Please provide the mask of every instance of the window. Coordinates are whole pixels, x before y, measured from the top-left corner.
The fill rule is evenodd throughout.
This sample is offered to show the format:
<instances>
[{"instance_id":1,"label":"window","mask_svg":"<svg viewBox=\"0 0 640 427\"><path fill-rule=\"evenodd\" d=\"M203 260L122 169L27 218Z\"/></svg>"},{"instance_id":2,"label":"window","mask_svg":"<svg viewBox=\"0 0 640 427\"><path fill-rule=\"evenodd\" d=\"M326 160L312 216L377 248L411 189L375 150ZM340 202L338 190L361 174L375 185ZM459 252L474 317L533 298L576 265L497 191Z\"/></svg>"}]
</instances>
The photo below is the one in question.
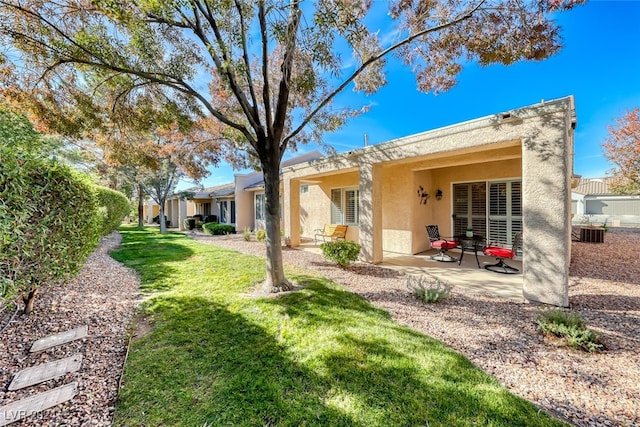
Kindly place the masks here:
<instances>
[{"instance_id":1,"label":"window","mask_svg":"<svg viewBox=\"0 0 640 427\"><path fill-rule=\"evenodd\" d=\"M255 195L255 219L258 220L264 220L266 219L265 208L265 195L264 193L260 193Z\"/></svg>"},{"instance_id":2,"label":"window","mask_svg":"<svg viewBox=\"0 0 640 427\"><path fill-rule=\"evenodd\" d=\"M484 235L488 241L509 246L512 242L513 235L522 231L522 224L521 181L506 181L486 182L479 182L454 184L453 188L454 194L454 235L463 234L467 227L471 226L476 234Z\"/></svg>"},{"instance_id":3,"label":"window","mask_svg":"<svg viewBox=\"0 0 640 427\"><path fill-rule=\"evenodd\" d=\"M489 236L492 241L496 241L505 244L511 244L514 234L522 232L522 214L521 191L521 181L508 181L506 182L493 182L489 184Z\"/></svg>"},{"instance_id":4,"label":"window","mask_svg":"<svg viewBox=\"0 0 640 427\"><path fill-rule=\"evenodd\" d=\"M220 215L219 220L220 223L227 223L227 201L220 201L219 203L218 201Z\"/></svg>"},{"instance_id":5,"label":"window","mask_svg":"<svg viewBox=\"0 0 640 427\"><path fill-rule=\"evenodd\" d=\"M309 189L309 185L307 184L302 184L300 187L300 192L301 194L305 194L308 193Z\"/></svg>"},{"instance_id":6,"label":"window","mask_svg":"<svg viewBox=\"0 0 640 427\"><path fill-rule=\"evenodd\" d=\"M355 225L359 225L359 190L351 188L349 189L332 189L331 194L331 223L338 224Z\"/></svg>"},{"instance_id":7,"label":"window","mask_svg":"<svg viewBox=\"0 0 640 427\"><path fill-rule=\"evenodd\" d=\"M230 223L235 224L236 222L236 211L235 200L231 200L230 203L230 208L231 214L230 212L231 219Z\"/></svg>"}]
</instances>

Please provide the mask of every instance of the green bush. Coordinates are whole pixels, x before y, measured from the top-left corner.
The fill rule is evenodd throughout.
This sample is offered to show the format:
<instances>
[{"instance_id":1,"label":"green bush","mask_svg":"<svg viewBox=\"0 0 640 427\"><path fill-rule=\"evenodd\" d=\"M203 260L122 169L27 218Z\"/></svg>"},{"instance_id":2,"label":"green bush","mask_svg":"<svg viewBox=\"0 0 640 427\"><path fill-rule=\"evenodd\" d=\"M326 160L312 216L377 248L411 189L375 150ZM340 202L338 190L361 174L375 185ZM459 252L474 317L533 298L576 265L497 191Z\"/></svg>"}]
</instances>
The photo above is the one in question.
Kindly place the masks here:
<instances>
[{"instance_id":1,"label":"green bush","mask_svg":"<svg viewBox=\"0 0 640 427\"><path fill-rule=\"evenodd\" d=\"M123 220L131 211L131 204L127 197L121 192L105 187L97 186L96 190L98 202L103 213L102 218L102 235L108 235L115 231L121 224Z\"/></svg>"},{"instance_id":2,"label":"green bush","mask_svg":"<svg viewBox=\"0 0 640 427\"><path fill-rule=\"evenodd\" d=\"M22 295L27 315L33 308L33 301L40 286L62 283L71 277L83 266L86 259L96 246L100 238L103 224L99 212L95 186L85 177L65 166L50 160L42 160L0 142L0 273L3 298Z\"/></svg>"},{"instance_id":3,"label":"green bush","mask_svg":"<svg viewBox=\"0 0 640 427\"><path fill-rule=\"evenodd\" d=\"M220 235L235 234L235 229L232 225L215 223L204 223L203 226L203 230L209 234L214 235Z\"/></svg>"},{"instance_id":4,"label":"green bush","mask_svg":"<svg viewBox=\"0 0 640 427\"><path fill-rule=\"evenodd\" d=\"M255 231L256 240L259 242L265 242L267 237L266 232L266 230L262 229Z\"/></svg>"},{"instance_id":5,"label":"green bush","mask_svg":"<svg viewBox=\"0 0 640 427\"><path fill-rule=\"evenodd\" d=\"M352 262L357 260L361 250L361 245L352 241L346 240L340 240L336 241L326 242L320 245L324 256L329 260L335 262L342 267L346 267Z\"/></svg>"},{"instance_id":6,"label":"green bush","mask_svg":"<svg viewBox=\"0 0 640 427\"><path fill-rule=\"evenodd\" d=\"M544 333L553 335L560 338L564 339L569 346L591 352L600 350L603 346L598 343L598 337L595 332L587 328L582 318L578 313L565 311L557 309L553 309L540 314L537 319L537 323L540 330Z\"/></svg>"},{"instance_id":7,"label":"green bush","mask_svg":"<svg viewBox=\"0 0 640 427\"><path fill-rule=\"evenodd\" d=\"M421 301L427 303L437 302L449 297L452 286L446 282L441 282L440 279L431 277L411 275L407 277L405 282L408 289Z\"/></svg>"}]
</instances>

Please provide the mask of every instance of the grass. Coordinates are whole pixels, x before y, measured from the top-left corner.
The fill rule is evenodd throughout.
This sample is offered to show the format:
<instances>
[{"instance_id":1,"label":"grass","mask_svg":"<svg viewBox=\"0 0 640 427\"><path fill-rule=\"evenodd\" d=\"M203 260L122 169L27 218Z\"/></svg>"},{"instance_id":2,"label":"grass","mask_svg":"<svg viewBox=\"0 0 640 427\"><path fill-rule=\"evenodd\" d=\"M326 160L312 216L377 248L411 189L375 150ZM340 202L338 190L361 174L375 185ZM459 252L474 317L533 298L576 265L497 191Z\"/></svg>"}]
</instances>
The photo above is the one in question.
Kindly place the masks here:
<instances>
[{"instance_id":1,"label":"grass","mask_svg":"<svg viewBox=\"0 0 640 427\"><path fill-rule=\"evenodd\" d=\"M563 424L541 412L532 404L512 394L462 356L433 339L393 322L388 313L373 306L364 299L311 272L288 270L288 276L305 285L304 289L274 298L252 298L247 295L254 285L264 279L265 260L197 242L181 234L158 235L157 230L123 227L122 249L112 253L113 257L139 271L146 298L143 309L155 325L149 334L133 343L126 366L123 386L117 406L115 425L138 426L156 425L177 426L470 426L554 426Z\"/></svg>"}]
</instances>

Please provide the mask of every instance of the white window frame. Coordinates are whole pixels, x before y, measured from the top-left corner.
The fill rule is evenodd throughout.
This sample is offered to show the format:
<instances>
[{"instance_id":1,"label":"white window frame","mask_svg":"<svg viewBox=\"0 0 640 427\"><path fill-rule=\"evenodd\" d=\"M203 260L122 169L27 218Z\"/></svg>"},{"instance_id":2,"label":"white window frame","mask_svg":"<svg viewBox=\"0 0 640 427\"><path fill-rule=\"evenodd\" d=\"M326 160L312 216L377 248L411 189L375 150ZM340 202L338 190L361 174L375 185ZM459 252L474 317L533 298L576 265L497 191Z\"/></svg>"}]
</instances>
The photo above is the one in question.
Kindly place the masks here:
<instances>
[{"instance_id":1,"label":"white window frame","mask_svg":"<svg viewBox=\"0 0 640 427\"><path fill-rule=\"evenodd\" d=\"M507 179L505 180L493 180L487 182L487 231L489 240L500 242L511 246L514 234L522 232L523 227L522 216L522 179ZM498 184L505 184L505 214L492 214L492 209L493 205L491 199L491 186ZM520 186L520 215L514 214L513 206L514 202L513 186L514 182ZM497 235L495 229L499 229Z\"/></svg>"},{"instance_id":2,"label":"white window frame","mask_svg":"<svg viewBox=\"0 0 640 427\"><path fill-rule=\"evenodd\" d=\"M254 215L256 221L266 221L266 193L255 193L254 198ZM263 200L260 203L259 198Z\"/></svg>"},{"instance_id":3,"label":"white window frame","mask_svg":"<svg viewBox=\"0 0 640 427\"><path fill-rule=\"evenodd\" d=\"M359 187L346 187L344 188L331 188L331 197L330 201L331 205L330 210L331 223L338 224L342 224L352 226L359 226L359 215L360 211L359 204L360 199L359 194ZM355 221L351 221L347 222L346 211L348 196L348 192L354 192L357 199L354 207L355 211L353 214ZM338 198L334 198L334 193L337 197L339 191L339 206L335 203Z\"/></svg>"}]
</instances>

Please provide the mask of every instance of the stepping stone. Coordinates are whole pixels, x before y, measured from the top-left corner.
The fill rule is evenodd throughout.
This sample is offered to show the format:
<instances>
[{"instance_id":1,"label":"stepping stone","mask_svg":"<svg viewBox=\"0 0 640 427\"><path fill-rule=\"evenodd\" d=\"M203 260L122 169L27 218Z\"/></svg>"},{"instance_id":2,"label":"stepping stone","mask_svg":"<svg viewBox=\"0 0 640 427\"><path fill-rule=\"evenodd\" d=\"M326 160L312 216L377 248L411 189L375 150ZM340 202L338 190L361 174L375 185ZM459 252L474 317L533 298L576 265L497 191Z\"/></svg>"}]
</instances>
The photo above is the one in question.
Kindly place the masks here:
<instances>
[{"instance_id":1,"label":"stepping stone","mask_svg":"<svg viewBox=\"0 0 640 427\"><path fill-rule=\"evenodd\" d=\"M82 361L82 354L77 354L70 357L24 369L16 374L8 388L9 391L16 390L46 381L64 375L68 372L74 372L80 369Z\"/></svg>"},{"instance_id":2,"label":"stepping stone","mask_svg":"<svg viewBox=\"0 0 640 427\"><path fill-rule=\"evenodd\" d=\"M78 391L78 384L75 382L54 389L46 392L37 394L2 407L0 407L0 427L5 426L11 423L35 414L67 401L74 397Z\"/></svg>"},{"instance_id":3,"label":"stepping stone","mask_svg":"<svg viewBox=\"0 0 640 427\"><path fill-rule=\"evenodd\" d=\"M79 339L87 336L88 330L87 324L77 328L57 334L45 337L35 342L31 347L30 352L35 352L43 350Z\"/></svg>"}]
</instances>

